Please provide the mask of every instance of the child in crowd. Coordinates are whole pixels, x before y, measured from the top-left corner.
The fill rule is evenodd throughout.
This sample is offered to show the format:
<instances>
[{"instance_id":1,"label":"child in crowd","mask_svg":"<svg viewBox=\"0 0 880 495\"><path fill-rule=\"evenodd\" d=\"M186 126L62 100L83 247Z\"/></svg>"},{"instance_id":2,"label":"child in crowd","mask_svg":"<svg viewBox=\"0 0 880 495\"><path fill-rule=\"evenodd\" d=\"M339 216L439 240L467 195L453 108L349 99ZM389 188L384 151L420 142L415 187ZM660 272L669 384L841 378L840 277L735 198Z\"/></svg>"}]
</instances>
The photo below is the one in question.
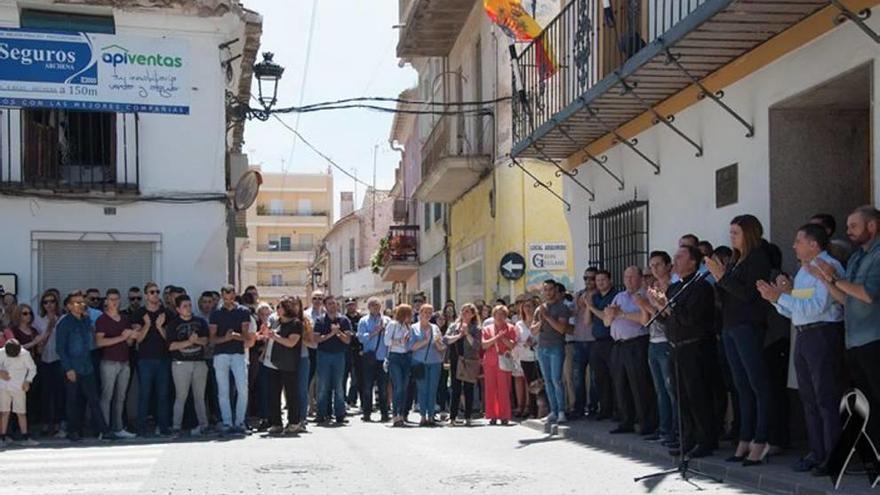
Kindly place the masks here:
<instances>
[{"instance_id":1,"label":"child in crowd","mask_svg":"<svg viewBox=\"0 0 880 495\"><path fill-rule=\"evenodd\" d=\"M34 446L38 443L29 438L26 411L26 395L37 372L33 359L28 351L22 352L22 347L16 339L9 339L0 351L0 441L4 447L12 440L6 436L11 411L17 415L18 424L22 434L22 444L28 446Z\"/></svg>"}]
</instances>

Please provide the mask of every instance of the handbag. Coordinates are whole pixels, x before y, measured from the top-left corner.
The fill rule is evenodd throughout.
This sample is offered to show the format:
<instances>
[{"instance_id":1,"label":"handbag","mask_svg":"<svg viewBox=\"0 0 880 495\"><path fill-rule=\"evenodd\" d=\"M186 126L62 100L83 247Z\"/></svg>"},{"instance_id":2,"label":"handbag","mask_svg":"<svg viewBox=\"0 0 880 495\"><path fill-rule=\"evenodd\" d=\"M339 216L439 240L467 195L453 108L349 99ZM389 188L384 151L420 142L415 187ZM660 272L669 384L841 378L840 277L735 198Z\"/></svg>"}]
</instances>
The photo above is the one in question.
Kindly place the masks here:
<instances>
[{"instance_id":1,"label":"handbag","mask_svg":"<svg viewBox=\"0 0 880 495\"><path fill-rule=\"evenodd\" d=\"M498 361L499 367L501 371L510 372L514 372L517 367L517 363L511 356L509 352L508 353L500 354L498 356Z\"/></svg>"},{"instance_id":2,"label":"handbag","mask_svg":"<svg viewBox=\"0 0 880 495\"><path fill-rule=\"evenodd\" d=\"M470 359L463 357L459 358L456 373L456 379L463 382L475 384L478 380L480 372L480 361L477 359Z\"/></svg>"},{"instance_id":3,"label":"handbag","mask_svg":"<svg viewBox=\"0 0 880 495\"><path fill-rule=\"evenodd\" d=\"M412 377L416 379L420 379L424 378L426 373L426 369L425 364L421 362L417 362L412 365L411 372ZM434 342L430 341L425 347L425 351L424 358L426 359L428 355L430 347ZM433 331L433 327L431 327L431 341L434 337Z\"/></svg>"}]
</instances>

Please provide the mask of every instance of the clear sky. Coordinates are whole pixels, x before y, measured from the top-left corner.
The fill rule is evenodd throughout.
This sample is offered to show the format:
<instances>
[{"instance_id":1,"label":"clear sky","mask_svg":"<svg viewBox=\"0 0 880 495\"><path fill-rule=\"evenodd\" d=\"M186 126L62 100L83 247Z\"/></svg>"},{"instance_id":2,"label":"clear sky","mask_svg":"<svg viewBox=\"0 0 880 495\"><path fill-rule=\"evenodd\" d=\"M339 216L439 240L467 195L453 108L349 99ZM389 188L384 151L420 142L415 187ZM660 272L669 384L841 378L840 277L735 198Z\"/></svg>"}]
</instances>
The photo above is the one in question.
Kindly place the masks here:
<instances>
[{"instance_id":1,"label":"clear sky","mask_svg":"<svg viewBox=\"0 0 880 495\"><path fill-rule=\"evenodd\" d=\"M278 107L299 106L301 94L305 104L362 96L397 97L401 91L416 84L418 75L410 67L400 68L395 52L399 32L392 27L398 23L398 2L392 0L242 0L245 6L260 13L264 19L260 51L275 52L275 61L286 68L278 92ZM302 114L299 119L299 132L320 150L367 182L372 182L373 148L378 143L377 166L377 187L385 190L393 185L395 168L399 161L399 154L391 150L388 143L392 114L355 109ZM296 173L326 171L328 164L299 141L278 122L271 118L268 122L249 121L246 126L244 149L253 164L260 164L265 171ZM355 191L353 180L335 170L335 210L338 214L339 191ZM317 5L315 25L308 71L304 74L308 37L313 5ZM290 125L295 126L297 117L294 113L280 116ZM360 203L365 188L358 185L356 200Z\"/></svg>"}]
</instances>

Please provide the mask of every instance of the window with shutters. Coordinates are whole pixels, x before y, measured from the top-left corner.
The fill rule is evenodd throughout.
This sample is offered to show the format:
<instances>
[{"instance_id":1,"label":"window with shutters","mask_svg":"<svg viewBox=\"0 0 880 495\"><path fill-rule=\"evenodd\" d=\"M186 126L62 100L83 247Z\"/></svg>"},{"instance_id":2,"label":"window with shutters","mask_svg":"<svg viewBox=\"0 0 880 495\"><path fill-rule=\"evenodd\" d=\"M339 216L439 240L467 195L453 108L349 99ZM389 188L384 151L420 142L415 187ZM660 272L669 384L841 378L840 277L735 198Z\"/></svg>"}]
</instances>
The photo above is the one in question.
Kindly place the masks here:
<instances>
[{"instance_id":1,"label":"window with shutters","mask_svg":"<svg viewBox=\"0 0 880 495\"><path fill-rule=\"evenodd\" d=\"M356 262L356 242L354 238L350 238L349 241L348 252L349 256L348 261L348 272L355 271L357 269Z\"/></svg>"},{"instance_id":2,"label":"window with shutters","mask_svg":"<svg viewBox=\"0 0 880 495\"><path fill-rule=\"evenodd\" d=\"M441 302L442 294L442 281L441 276L437 275L432 280L432 289L431 293L432 297L432 304L436 310L437 309L441 308L442 300Z\"/></svg>"},{"instance_id":3,"label":"window with shutters","mask_svg":"<svg viewBox=\"0 0 880 495\"><path fill-rule=\"evenodd\" d=\"M431 203L424 203L424 229L426 232L430 230L432 221L431 220Z\"/></svg>"}]
</instances>

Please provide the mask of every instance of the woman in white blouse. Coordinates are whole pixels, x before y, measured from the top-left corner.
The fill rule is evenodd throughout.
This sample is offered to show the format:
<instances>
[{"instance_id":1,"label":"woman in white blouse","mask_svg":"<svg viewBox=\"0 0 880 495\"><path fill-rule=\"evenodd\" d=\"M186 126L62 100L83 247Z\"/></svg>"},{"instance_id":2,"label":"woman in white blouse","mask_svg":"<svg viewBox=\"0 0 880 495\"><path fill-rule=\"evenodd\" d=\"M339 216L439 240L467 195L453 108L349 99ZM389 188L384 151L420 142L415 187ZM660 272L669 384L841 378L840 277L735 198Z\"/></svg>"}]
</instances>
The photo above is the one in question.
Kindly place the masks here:
<instances>
[{"instance_id":1,"label":"woman in white blouse","mask_svg":"<svg viewBox=\"0 0 880 495\"><path fill-rule=\"evenodd\" d=\"M513 353L514 357L519 360L521 373L515 376L515 393L517 401L517 408L514 412L515 416L520 417L537 416L537 398L529 393L529 384L539 377L538 368L534 348L537 344L535 337L531 333L530 327L533 322L536 305L534 299L526 298L519 305L519 321L515 324L518 338Z\"/></svg>"},{"instance_id":2,"label":"woman in white blouse","mask_svg":"<svg viewBox=\"0 0 880 495\"><path fill-rule=\"evenodd\" d=\"M411 337L412 333L411 324L413 313L412 307L406 304L401 304L395 309L394 318L386 327L384 339L388 350L387 363L392 385L392 425L399 428L405 424L406 416L406 394L410 376L411 360Z\"/></svg>"}]
</instances>

